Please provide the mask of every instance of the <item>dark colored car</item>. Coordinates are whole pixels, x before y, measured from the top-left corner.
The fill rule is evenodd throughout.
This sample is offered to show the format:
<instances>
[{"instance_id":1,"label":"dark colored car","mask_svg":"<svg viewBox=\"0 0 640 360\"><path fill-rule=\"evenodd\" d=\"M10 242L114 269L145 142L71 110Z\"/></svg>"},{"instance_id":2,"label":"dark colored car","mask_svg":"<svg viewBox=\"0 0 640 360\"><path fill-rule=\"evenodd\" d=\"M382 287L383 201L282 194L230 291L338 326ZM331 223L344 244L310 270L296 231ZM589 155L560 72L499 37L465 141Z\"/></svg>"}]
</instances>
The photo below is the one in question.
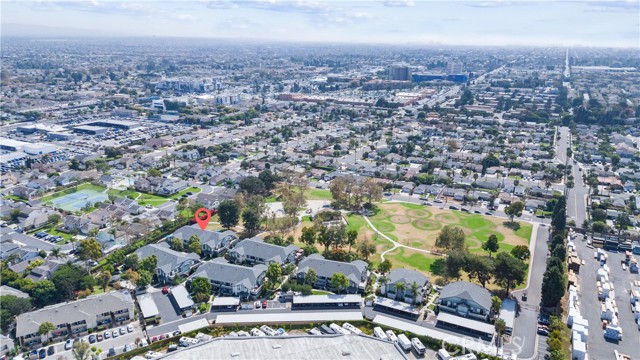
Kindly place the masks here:
<instances>
[{"instance_id":1,"label":"dark colored car","mask_svg":"<svg viewBox=\"0 0 640 360\"><path fill-rule=\"evenodd\" d=\"M52 355L55 353L55 349L54 346L49 346L47 350L47 355L51 356Z\"/></svg>"},{"instance_id":2,"label":"dark colored car","mask_svg":"<svg viewBox=\"0 0 640 360\"><path fill-rule=\"evenodd\" d=\"M92 344L96 342L96 336L94 335L90 335L89 338L89 342Z\"/></svg>"},{"instance_id":3,"label":"dark colored car","mask_svg":"<svg viewBox=\"0 0 640 360\"><path fill-rule=\"evenodd\" d=\"M460 209L456 206L452 206L454 205L450 206L449 205L449 209L454 210L458 210Z\"/></svg>"},{"instance_id":4,"label":"dark colored car","mask_svg":"<svg viewBox=\"0 0 640 360\"><path fill-rule=\"evenodd\" d=\"M115 350L112 346L112 348L110 348L107 355L108 357L115 356L116 354Z\"/></svg>"},{"instance_id":5,"label":"dark colored car","mask_svg":"<svg viewBox=\"0 0 640 360\"><path fill-rule=\"evenodd\" d=\"M38 351L38 355L40 359L43 359L47 356L46 352L47 351L43 348Z\"/></svg>"},{"instance_id":6,"label":"dark colored car","mask_svg":"<svg viewBox=\"0 0 640 360\"><path fill-rule=\"evenodd\" d=\"M320 331L326 334L335 334L335 331L328 326L324 324L319 327Z\"/></svg>"}]
</instances>

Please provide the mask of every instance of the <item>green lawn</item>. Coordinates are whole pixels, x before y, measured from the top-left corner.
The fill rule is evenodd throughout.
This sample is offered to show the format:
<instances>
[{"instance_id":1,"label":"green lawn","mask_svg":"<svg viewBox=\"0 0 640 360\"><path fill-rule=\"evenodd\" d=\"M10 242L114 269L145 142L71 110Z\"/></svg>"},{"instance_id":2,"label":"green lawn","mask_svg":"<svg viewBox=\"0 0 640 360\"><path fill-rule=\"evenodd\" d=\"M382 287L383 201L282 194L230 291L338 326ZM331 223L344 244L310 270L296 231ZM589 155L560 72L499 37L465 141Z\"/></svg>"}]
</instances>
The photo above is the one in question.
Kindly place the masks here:
<instances>
[{"instance_id":1,"label":"green lawn","mask_svg":"<svg viewBox=\"0 0 640 360\"><path fill-rule=\"evenodd\" d=\"M189 187L169 197L171 199L178 199L188 192L192 192L194 194L201 192L201 189L197 187Z\"/></svg>"},{"instance_id":2,"label":"green lawn","mask_svg":"<svg viewBox=\"0 0 640 360\"><path fill-rule=\"evenodd\" d=\"M533 227L529 224L528 223L522 224L521 222L521 225L519 229L515 231L515 234L521 237L529 240L531 239L532 229Z\"/></svg>"},{"instance_id":3,"label":"green lawn","mask_svg":"<svg viewBox=\"0 0 640 360\"><path fill-rule=\"evenodd\" d=\"M272 203L280 201L278 199L278 198L272 195L266 198L265 199L265 203Z\"/></svg>"},{"instance_id":4,"label":"green lawn","mask_svg":"<svg viewBox=\"0 0 640 360\"><path fill-rule=\"evenodd\" d=\"M332 200L332 196L330 191L328 190L311 188L305 191L305 196L307 200Z\"/></svg>"},{"instance_id":5,"label":"green lawn","mask_svg":"<svg viewBox=\"0 0 640 360\"><path fill-rule=\"evenodd\" d=\"M17 196L13 195L7 195L2 198L9 200L13 200L21 202L24 202L27 201Z\"/></svg>"},{"instance_id":6,"label":"green lawn","mask_svg":"<svg viewBox=\"0 0 640 360\"><path fill-rule=\"evenodd\" d=\"M140 193L134 190L128 190L130 189L122 190L112 189L108 189L107 192L109 194L121 197L126 197L132 199L136 199L140 194Z\"/></svg>"},{"instance_id":7,"label":"green lawn","mask_svg":"<svg viewBox=\"0 0 640 360\"><path fill-rule=\"evenodd\" d=\"M320 290L312 289L312 295L325 295L332 294L331 292L325 291Z\"/></svg>"},{"instance_id":8,"label":"green lawn","mask_svg":"<svg viewBox=\"0 0 640 360\"><path fill-rule=\"evenodd\" d=\"M137 199L139 205L145 205L149 204L153 206L159 206L165 203L170 199L156 195L145 193L140 193L140 195Z\"/></svg>"}]
</instances>

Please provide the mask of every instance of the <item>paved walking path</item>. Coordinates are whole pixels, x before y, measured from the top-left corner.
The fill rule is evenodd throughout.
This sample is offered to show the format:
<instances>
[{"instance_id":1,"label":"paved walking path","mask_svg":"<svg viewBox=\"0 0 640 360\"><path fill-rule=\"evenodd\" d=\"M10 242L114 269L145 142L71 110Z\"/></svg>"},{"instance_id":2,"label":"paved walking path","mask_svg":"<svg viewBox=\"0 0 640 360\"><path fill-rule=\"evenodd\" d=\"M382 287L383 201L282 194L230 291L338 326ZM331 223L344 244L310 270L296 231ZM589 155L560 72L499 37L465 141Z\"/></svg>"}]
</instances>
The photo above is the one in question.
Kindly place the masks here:
<instances>
[{"instance_id":1,"label":"paved walking path","mask_svg":"<svg viewBox=\"0 0 640 360\"><path fill-rule=\"evenodd\" d=\"M394 250L399 247L402 247L421 252L429 254L432 253L428 250L412 247L398 243L377 229L371 222L367 216L363 216L363 217L367 223L374 231L385 239L389 241L393 244L393 247L385 251L381 255L381 261L384 261L384 255Z\"/></svg>"}]
</instances>

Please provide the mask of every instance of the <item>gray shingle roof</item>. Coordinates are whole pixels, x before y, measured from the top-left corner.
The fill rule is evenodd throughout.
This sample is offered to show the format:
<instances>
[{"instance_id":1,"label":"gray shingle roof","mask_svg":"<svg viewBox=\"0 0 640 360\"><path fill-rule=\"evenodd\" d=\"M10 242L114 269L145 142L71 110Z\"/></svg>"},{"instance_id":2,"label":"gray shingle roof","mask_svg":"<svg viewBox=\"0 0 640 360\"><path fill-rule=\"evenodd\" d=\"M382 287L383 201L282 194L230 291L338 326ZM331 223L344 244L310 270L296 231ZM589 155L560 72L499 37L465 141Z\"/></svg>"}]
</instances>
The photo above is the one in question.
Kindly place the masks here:
<instances>
[{"instance_id":1,"label":"gray shingle roof","mask_svg":"<svg viewBox=\"0 0 640 360\"><path fill-rule=\"evenodd\" d=\"M259 264L252 267L247 267L228 263L224 258L217 258L201 265L195 273L189 277L190 280L196 277L204 277L214 281L228 283L235 285L239 284L244 286L248 289L254 288L257 284L257 280L267 270L267 266L263 264Z\"/></svg>"},{"instance_id":2,"label":"gray shingle roof","mask_svg":"<svg viewBox=\"0 0 640 360\"><path fill-rule=\"evenodd\" d=\"M201 245L208 244L212 242L213 245L217 245L221 240L228 236L236 237L235 232L229 230L225 231L219 231L201 230L197 224L189 226L184 226L177 230L172 234L172 237L185 241L186 240L188 241L193 235L197 235L199 237Z\"/></svg>"},{"instance_id":3,"label":"gray shingle roof","mask_svg":"<svg viewBox=\"0 0 640 360\"><path fill-rule=\"evenodd\" d=\"M157 261L157 268L161 269L167 274L179 264L188 260L200 260L199 254L178 252L167 247L167 244L151 244L138 249L135 253L138 257L141 260L155 254Z\"/></svg>"},{"instance_id":4,"label":"gray shingle roof","mask_svg":"<svg viewBox=\"0 0 640 360\"><path fill-rule=\"evenodd\" d=\"M246 239L240 242L233 248L232 252L236 252L248 256L253 256L259 258L265 259L266 262L273 261L281 264L284 263L289 254L300 249L294 245L290 245L286 247L265 243L262 239L255 237L254 238Z\"/></svg>"},{"instance_id":5,"label":"gray shingle roof","mask_svg":"<svg viewBox=\"0 0 640 360\"><path fill-rule=\"evenodd\" d=\"M472 301L486 309L491 309L492 302L491 301L491 293L486 289L479 285L463 281L458 281L445 285L440 292L440 299L444 299L452 297L456 297Z\"/></svg>"},{"instance_id":6,"label":"gray shingle roof","mask_svg":"<svg viewBox=\"0 0 640 360\"><path fill-rule=\"evenodd\" d=\"M400 282L407 284L413 284L415 281L417 285L422 286L428 283L429 279L430 278L416 271L402 268L397 268L399 269L394 269L388 274L387 279L389 280L389 284L394 284Z\"/></svg>"},{"instance_id":7,"label":"gray shingle roof","mask_svg":"<svg viewBox=\"0 0 640 360\"><path fill-rule=\"evenodd\" d=\"M81 300L48 306L38 310L19 315L16 319L16 337L36 333L41 323L48 321L55 325L62 324L71 323L84 320L90 325L95 322L96 316L102 313L113 312L127 308L132 309L134 302L129 292L125 291L114 291L104 294L91 296Z\"/></svg>"},{"instance_id":8,"label":"gray shingle roof","mask_svg":"<svg viewBox=\"0 0 640 360\"><path fill-rule=\"evenodd\" d=\"M349 263L324 259L322 255L316 253L309 256L302 260L299 264L297 273L307 273L309 269L313 268L319 277L331 278L334 273L341 273L343 274L352 281L358 285L361 281L362 276L368 267L367 263L361 260L356 260Z\"/></svg>"}]
</instances>

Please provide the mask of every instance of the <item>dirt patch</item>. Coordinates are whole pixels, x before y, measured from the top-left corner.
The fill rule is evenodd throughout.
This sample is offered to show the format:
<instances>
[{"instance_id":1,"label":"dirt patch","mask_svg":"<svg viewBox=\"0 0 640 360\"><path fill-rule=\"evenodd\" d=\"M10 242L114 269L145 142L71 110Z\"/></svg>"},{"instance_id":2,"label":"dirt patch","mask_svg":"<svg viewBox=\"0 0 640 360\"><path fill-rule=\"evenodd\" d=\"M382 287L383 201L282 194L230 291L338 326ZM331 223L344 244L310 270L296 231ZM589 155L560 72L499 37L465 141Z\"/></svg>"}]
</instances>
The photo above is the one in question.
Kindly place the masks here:
<instances>
[{"instance_id":1,"label":"dirt patch","mask_svg":"<svg viewBox=\"0 0 640 360\"><path fill-rule=\"evenodd\" d=\"M436 220L445 224L451 224L458 223L458 219L455 215L451 214L443 213L439 213L441 214L437 214L434 216L435 220Z\"/></svg>"},{"instance_id":2,"label":"dirt patch","mask_svg":"<svg viewBox=\"0 0 640 360\"><path fill-rule=\"evenodd\" d=\"M389 217L389 221L395 224L406 224L411 222L411 220L409 217L401 215L393 215Z\"/></svg>"},{"instance_id":3,"label":"dirt patch","mask_svg":"<svg viewBox=\"0 0 640 360\"><path fill-rule=\"evenodd\" d=\"M427 218L431 217L431 213L425 210L413 209L411 209L406 211L406 214L411 217L418 218Z\"/></svg>"},{"instance_id":4,"label":"dirt patch","mask_svg":"<svg viewBox=\"0 0 640 360\"><path fill-rule=\"evenodd\" d=\"M413 220L412 225L415 227L421 230L432 231L438 230L442 228L442 225L436 221L431 220L427 219L418 219L414 221Z\"/></svg>"}]
</instances>

